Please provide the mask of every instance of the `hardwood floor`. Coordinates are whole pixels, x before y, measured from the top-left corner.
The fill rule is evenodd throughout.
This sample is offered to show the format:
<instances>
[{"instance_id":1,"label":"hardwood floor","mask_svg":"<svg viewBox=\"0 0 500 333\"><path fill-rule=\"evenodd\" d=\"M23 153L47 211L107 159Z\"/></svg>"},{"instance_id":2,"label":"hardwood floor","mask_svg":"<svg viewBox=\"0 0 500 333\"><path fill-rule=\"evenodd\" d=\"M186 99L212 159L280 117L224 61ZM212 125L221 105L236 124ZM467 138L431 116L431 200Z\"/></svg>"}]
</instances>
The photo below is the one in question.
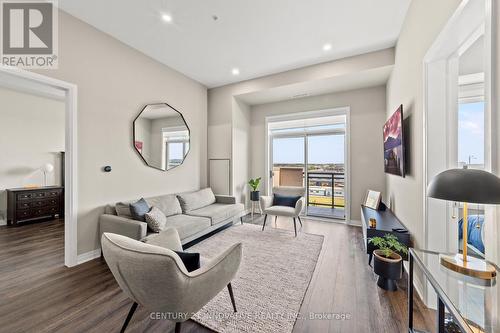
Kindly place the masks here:
<instances>
[{"instance_id":1,"label":"hardwood floor","mask_svg":"<svg viewBox=\"0 0 500 333\"><path fill-rule=\"evenodd\" d=\"M132 303L120 290L104 261L96 259L73 268L67 268L63 266L64 226L62 221L58 220L16 227L0 227L0 332L118 332ZM376 277L367 263L367 256L363 253L361 229L336 223L329 223L303 219L304 227L300 232L323 234L325 238L322 251L315 271L301 308L301 315L307 319L297 320L293 332L406 332L406 291L405 280L400 283L401 288L396 292L385 292L376 286ZM126 332L171 332L175 328L172 322L150 319L148 311L139 306ZM414 319L417 325L428 330L433 326L432 320L424 320L425 308L418 304ZM333 313L350 315L349 320L334 320L308 319L311 314ZM211 331L190 321L183 324L182 333ZM286 219L278 219L277 227L293 230L292 223ZM274 226L274 221L268 225ZM237 303L237 289L235 295Z\"/></svg>"}]
</instances>

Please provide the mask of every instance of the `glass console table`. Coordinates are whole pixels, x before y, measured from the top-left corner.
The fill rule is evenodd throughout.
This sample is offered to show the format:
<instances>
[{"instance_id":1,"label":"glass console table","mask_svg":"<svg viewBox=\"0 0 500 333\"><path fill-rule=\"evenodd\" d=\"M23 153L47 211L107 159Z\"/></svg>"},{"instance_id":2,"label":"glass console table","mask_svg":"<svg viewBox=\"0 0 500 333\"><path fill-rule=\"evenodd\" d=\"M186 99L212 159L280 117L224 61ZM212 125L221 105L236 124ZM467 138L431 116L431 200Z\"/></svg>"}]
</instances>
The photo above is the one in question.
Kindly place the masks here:
<instances>
[{"instance_id":1,"label":"glass console table","mask_svg":"<svg viewBox=\"0 0 500 333\"><path fill-rule=\"evenodd\" d=\"M488 332L500 332L499 313L500 288L498 287L496 279L500 278L497 266L497 278L489 281L469 277L450 270L440 264L440 253L410 248L409 254L408 302L408 325L410 333L421 332L414 329L413 312L413 299L414 289L413 284L415 272L415 266L423 274L424 282L434 290L437 295L436 327L435 331L440 333L445 332L464 332L469 333Z\"/></svg>"}]
</instances>

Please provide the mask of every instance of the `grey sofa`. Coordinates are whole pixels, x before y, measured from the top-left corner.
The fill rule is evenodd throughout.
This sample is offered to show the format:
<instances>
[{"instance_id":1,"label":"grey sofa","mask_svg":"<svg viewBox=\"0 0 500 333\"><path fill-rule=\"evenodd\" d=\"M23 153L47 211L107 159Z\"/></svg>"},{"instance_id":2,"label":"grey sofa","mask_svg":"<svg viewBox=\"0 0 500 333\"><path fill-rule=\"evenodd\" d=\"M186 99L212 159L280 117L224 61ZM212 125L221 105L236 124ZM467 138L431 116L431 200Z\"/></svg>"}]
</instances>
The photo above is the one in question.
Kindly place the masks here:
<instances>
[{"instance_id":1,"label":"grey sofa","mask_svg":"<svg viewBox=\"0 0 500 333\"><path fill-rule=\"evenodd\" d=\"M201 190L193 192L174 194L170 194L148 198L144 198L150 206L159 208L167 217L167 227L171 227L176 229L183 245L188 243L228 224L233 224L239 221L244 212L244 205L236 202L234 197L230 196L226 196L214 195L210 188L206 188ZM136 240L140 240L144 241L158 236L160 234L152 232L147 228L147 223L135 220L130 216L124 215L118 216L115 206L107 206L104 214L100 216L100 235L106 232L118 234L126 236Z\"/></svg>"}]
</instances>

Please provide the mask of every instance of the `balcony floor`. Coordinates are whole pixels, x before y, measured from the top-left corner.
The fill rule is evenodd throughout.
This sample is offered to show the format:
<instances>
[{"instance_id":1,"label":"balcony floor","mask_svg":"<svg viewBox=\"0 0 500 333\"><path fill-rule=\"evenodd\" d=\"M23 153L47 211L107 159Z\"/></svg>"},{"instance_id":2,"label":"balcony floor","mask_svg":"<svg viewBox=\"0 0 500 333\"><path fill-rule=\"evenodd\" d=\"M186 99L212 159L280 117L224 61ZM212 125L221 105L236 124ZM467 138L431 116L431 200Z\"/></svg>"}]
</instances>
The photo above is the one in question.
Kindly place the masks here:
<instances>
[{"instance_id":1,"label":"balcony floor","mask_svg":"<svg viewBox=\"0 0 500 333\"><path fill-rule=\"evenodd\" d=\"M329 218L340 219L344 220L345 218L345 209L340 207L332 209L333 208L327 207L309 206L308 209L308 215L311 216L324 217Z\"/></svg>"}]
</instances>

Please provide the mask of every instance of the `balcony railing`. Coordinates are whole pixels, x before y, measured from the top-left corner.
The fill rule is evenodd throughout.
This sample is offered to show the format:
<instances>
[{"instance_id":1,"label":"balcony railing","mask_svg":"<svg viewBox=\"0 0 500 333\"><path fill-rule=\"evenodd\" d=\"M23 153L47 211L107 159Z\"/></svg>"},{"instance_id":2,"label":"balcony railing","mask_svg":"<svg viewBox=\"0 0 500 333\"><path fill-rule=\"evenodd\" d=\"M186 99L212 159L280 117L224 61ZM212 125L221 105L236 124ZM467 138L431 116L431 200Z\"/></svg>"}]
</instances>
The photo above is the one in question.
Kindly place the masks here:
<instances>
[{"instance_id":1,"label":"balcony railing","mask_svg":"<svg viewBox=\"0 0 500 333\"><path fill-rule=\"evenodd\" d=\"M344 190L345 180L344 173L340 172L308 172L307 177L308 190L307 197L307 202L308 206L320 206L329 207L333 209L338 208L345 208L345 203Z\"/></svg>"}]
</instances>

